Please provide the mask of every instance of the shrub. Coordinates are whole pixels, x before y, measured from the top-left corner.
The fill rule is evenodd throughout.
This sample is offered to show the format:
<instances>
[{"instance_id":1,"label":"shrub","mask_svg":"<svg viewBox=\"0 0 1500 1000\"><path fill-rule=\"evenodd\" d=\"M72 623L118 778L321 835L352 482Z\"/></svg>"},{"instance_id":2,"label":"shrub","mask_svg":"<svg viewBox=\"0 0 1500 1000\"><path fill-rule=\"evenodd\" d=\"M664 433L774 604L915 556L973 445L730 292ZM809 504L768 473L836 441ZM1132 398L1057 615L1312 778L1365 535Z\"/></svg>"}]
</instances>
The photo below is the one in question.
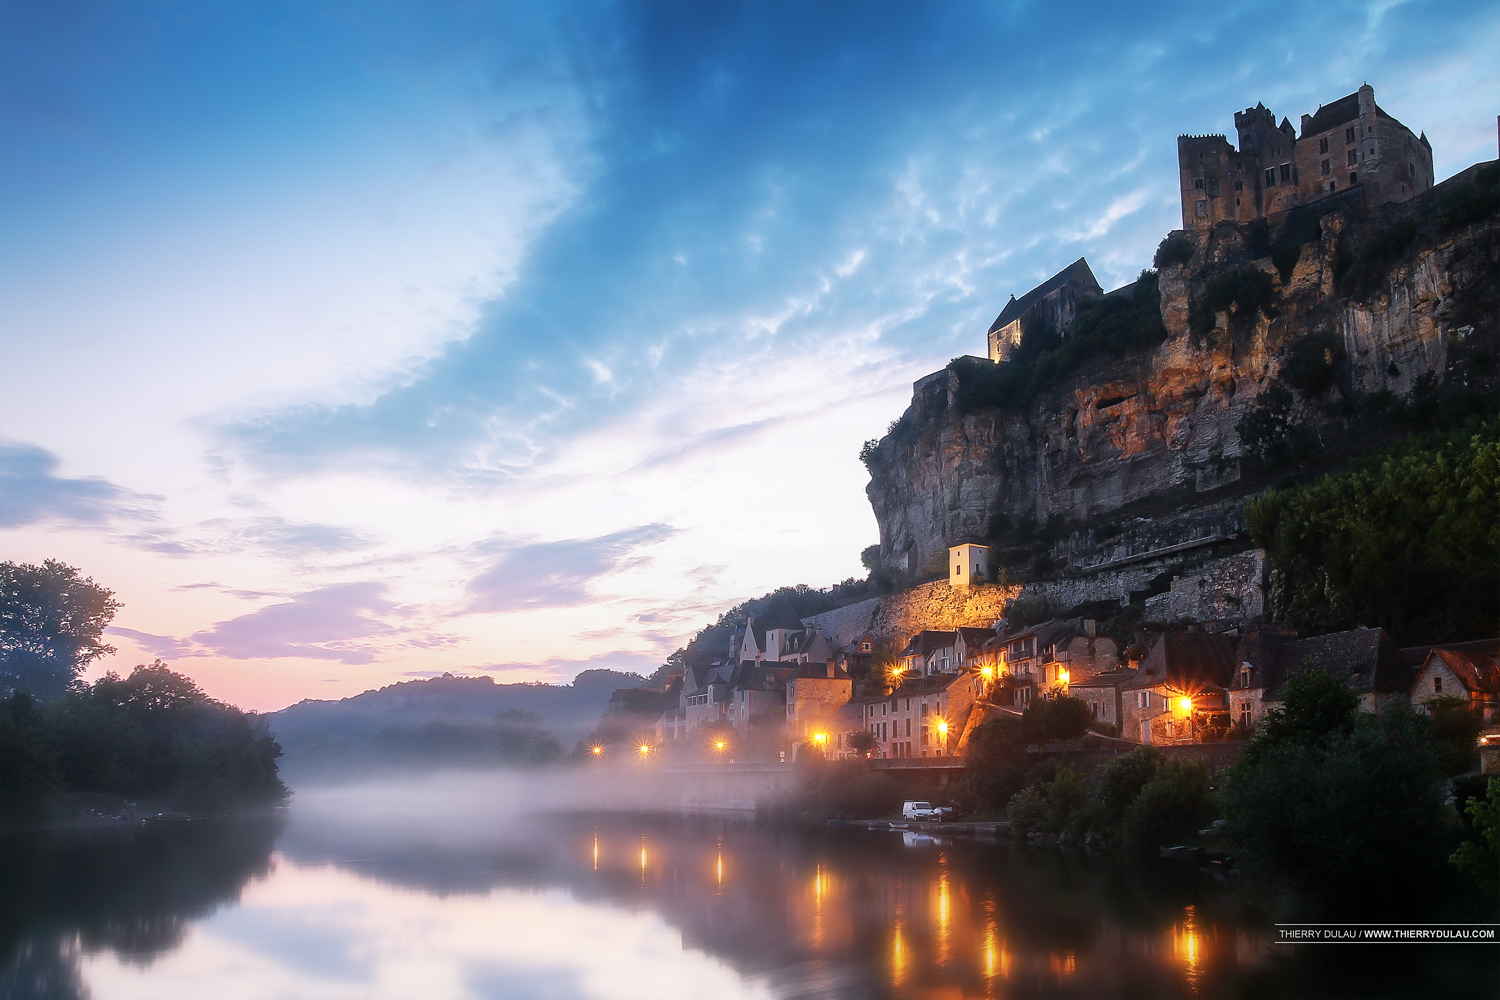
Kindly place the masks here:
<instances>
[{"instance_id":1,"label":"shrub","mask_svg":"<svg viewBox=\"0 0 1500 1000\"><path fill-rule=\"evenodd\" d=\"M1439 768L1445 774L1454 776L1466 773L1478 760L1478 738L1484 726L1482 714L1465 699L1452 696L1429 699L1425 704L1432 720L1434 745Z\"/></svg>"},{"instance_id":2,"label":"shrub","mask_svg":"<svg viewBox=\"0 0 1500 1000\"><path fill-rule=\"evenodd\" d=\"M1150 854L1169 841L1191 835L1212 818L1216 807L1209 786L1209 770L1206 762L1179 759L1162 763L1126 809L1121 824L1124 848L1132 854Z\"/></svg>"},{"instance_id":3,"label":"shrub","mask_svg":"<svg viewBox=\"0 0 1500 1000\"><path fill-rule=\"evenodd\" d=\"M1357 300L1363 300L1373 293L1385 277L1416 241L1418 234L1417 223L1411 219L1403 219L1374 232L1355 256L1349 259L1348 265L1337 277L1340 292Z\"/></svg>"},{"instance_id":4,"label":"shrub","mask_svg":"<svg viewBox=\"0 0 1500 1000\"><path fill-rule=\"evenodd\" d=\"M1342 340L1334 334L1321 332L1308 335L1294 343L1280 375L1289 385L1300 391L1304 398L1310 399L1323 394L1333 385L1339 364L1344 356Z\"/></svg>"},{"instance_id":5,"label":"shrub","mask_svg":"<svg viewBox=\"0 0 1500 1000\"><path fill-rule=\"evenodd\" d=\"M1195 249L1193 241L1189 237L1173 235L1163 239L1156 250L1153 259L1153 267L1158 271L1175 264L1186 264L1190 262Z\"/></svg>"},{"instance_id":6,"label":"shrub","mask_svg":"<svg viewBox=\"0 0 1500 1000\"><path fill-rule=\"evenodd\" d=\"M1155 747L1142 746L1111 761L1101 769L1095 787L1095 800L1098 806L1100 821L1106 832L1118 828L1132 802L1155 774L1163 759L1162 754Z\"/></svg>"},{"instance_id":7,"label":"shrub","mask_svg":"<svg viewBox=\"0 0 1500 1000\"><path fill-rule=\"evenodd\" d=\"M1052 780L1034 782L1012 798L1006 812L1013 833L1023 836L1039 832L1054 835L1081 832L1089 807L1088 795L1081 777L1071 767L1057 768Z\"/></svg>"},{"instance_id":8,"label":"shrub","mask_svg":"<svg viewBox=\"0 0 1500 1000\"><path fill-rule=\"evenodd\" d=\"M1028 761L1027 748L1029 741L1025 727L1021 720L1013 716L1003 715L991 719L976 728L971 735L965 763L964 781L967 792L988 807L997 808L1005 805L1023 786Z\"/></svg>"},{"instance_id":9,"label":"shrub","mask_svg":"<svg viewBox=\"0 0 1500 1000\"><path fill-rule=\"evenodd\" d=\"M1257 460L1267 462L1289 457L1293 426L1291 415L1295 400L1290 390L1279 379L1272 379L1258 395L1235 426L1245 454Z\"/></svg>"},{"instance_id":10,"label":"shrub","mask_svg":"<svg viewBox=\"0 0 1500 1000\"><path fill-rule=\"evenodd\" d=\"M1495 900L1500 894L1500 778L1488 778L1482 793L1463 797L1456 804L1461 808L1469 836L1451 856L1450 861L1454 866L1477 881L1490 900Z\"/></svg>"},{"instance_id":11,"label":"shrub","mask_svg":"<svg viewBox=\"0 0 1500 1000\"><path fill-rule=\"evenodd\" d=\"M1201 308L1190 308L1190 324L1197 333L1205 333L1212 329L1215 312L1230 312L1235 319L1250 320L1259 312L1272 319L1277 313L1271 303L1274 297L1274 287L1269 275L1253 265L1218 274L1210 280L1201 301Z\"/></svg>"}]
</instances>

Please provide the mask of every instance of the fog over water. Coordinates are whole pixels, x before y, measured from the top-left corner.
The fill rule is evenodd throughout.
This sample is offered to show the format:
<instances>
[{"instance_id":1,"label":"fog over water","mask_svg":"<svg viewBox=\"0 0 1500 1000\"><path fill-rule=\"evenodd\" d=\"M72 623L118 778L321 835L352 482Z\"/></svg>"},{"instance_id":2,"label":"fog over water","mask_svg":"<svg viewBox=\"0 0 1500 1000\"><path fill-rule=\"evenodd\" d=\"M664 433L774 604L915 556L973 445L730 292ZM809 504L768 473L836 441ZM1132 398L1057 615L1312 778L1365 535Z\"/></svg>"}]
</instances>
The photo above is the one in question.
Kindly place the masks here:
<instances>
[{"instance_id":1,"label":"fog over water","mask_svg":"<svg viewBox=\"0 0 1500 1000\"><path fill-rule=\"evenodd\" d=\"M283 815L5 837L1 995L11 997L572 997L625 998L956 996L1048 996L1399 995L1420 983L1451 983L1450 995L1473 995L1490 974L1450 948L1446 977L1431 978L1430 951L1398 954L1282 951L1270 944L1270 922L1235 887L1181 866L1141 869L954 838L849 829L772 827L733 817L628 809L582 811L607 788L623 808L671 792L665 784L635 784L644 768L586 769L576 783L560 773L439 773L354 785L302 788Z\"/></svg>"}]
</instances>

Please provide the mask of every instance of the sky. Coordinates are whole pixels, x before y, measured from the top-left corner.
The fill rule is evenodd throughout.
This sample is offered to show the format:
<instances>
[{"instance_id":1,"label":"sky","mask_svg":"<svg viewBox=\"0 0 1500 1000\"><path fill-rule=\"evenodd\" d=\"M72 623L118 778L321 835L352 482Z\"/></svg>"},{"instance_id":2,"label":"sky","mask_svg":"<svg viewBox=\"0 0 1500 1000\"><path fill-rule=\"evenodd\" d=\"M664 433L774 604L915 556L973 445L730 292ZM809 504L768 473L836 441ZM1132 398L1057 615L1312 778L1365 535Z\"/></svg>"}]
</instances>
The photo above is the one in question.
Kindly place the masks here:
<instances>
[{"instance_id":1,"label":"sky","mask_svg":"<svg viewBox=\"0 0 1500 1000\"><path fill-rule=\"evenodd\" d=\"M1132 281L1179 219L1175 136L1233 130L1232 113L1260 102L1294 121L1370 81L1383 108L1432 141L1438 179L1498 154L1500 6L1493 3L1143 4L1021 3L117 3L0 3L0 557L14 561L63 560L112 590L123 604L90 677L161 657L217 697L260 711L443 673L560 683L593 666L647 672L728 607L785 584L824 586L863 573L858 554L879 539L857 453L905 409L913 381L961 354L985 354L985 330L1007 301L1083 255L1106 288Z\"/></svg>"}]
</instances>

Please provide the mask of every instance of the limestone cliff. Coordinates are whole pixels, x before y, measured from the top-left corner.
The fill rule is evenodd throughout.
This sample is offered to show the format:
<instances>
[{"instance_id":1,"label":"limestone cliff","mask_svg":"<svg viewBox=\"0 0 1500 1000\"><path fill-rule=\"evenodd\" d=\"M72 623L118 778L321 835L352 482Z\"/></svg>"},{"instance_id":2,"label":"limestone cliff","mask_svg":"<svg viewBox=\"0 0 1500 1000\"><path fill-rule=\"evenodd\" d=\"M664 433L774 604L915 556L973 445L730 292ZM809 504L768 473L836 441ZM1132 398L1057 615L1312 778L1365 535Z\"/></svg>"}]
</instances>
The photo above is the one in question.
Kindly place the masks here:
<instances>
[{"instance_id":1,"label":"limestone cliff","mask_svg":"<svg viewBox=\"0 0 1500 1000\"><path fill-rule=\"evenodd\" d=\"M867 492L879 524L881 560L889 572L920 575L945 566L946 546L962 537L990 535L999 515L1015 524L1067 521L1072 532L1056 546L1069 573L1120 566L1153 553L1229 541L1241 534L1240 503L1265 487L1276 469L1252 469L1235 426L1268 383L1284 371L1300 345L1325 344L1330 385L1296 395L1292 417L1319 436L1347 426L1353 404L1388 391L1399 398L1419 387L1494 392L1494 359L1500 352L1500 221L1494 216L1442 232L1428 221L1443 191L1462 176L1403 206L1389 206L1373 221L1337 209L1312 222L1303 243L1290 233L1268 242L1264 229L1224 222L1207 232L1173 234L1193 244L1189 261L1162 266L1158 284L1165 339L1152 350L1086 365L1067 380L1043 390L1026 409L960 407L960 376L951 368L917 381L909 411L868 456L872 476ZM1210 309L1214 279L1251 269L1266 275L1271 298L1257 309Z\"/></svg>"}]
</instances>

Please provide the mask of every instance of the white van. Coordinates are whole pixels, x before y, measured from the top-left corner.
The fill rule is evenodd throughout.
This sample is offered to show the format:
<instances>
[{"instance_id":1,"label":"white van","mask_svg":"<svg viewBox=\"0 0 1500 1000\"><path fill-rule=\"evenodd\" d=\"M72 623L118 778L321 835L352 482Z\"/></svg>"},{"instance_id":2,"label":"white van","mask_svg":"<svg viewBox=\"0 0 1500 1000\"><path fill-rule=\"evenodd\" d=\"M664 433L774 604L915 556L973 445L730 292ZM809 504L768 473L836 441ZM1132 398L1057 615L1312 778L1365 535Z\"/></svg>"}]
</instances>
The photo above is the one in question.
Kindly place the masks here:
<instances>
[{"instance_id":1,"label":"white van","mask_svg":"<svg viewBox=\"0 0 1500 1000\"><path fill-rule=\"evenodd\" d=\"M942 817L942 812L934 808L930 802L909 800L903 803L902 813L904 818L910 820L931 820L940 821Z\"/></svg>"}]
</instances>

